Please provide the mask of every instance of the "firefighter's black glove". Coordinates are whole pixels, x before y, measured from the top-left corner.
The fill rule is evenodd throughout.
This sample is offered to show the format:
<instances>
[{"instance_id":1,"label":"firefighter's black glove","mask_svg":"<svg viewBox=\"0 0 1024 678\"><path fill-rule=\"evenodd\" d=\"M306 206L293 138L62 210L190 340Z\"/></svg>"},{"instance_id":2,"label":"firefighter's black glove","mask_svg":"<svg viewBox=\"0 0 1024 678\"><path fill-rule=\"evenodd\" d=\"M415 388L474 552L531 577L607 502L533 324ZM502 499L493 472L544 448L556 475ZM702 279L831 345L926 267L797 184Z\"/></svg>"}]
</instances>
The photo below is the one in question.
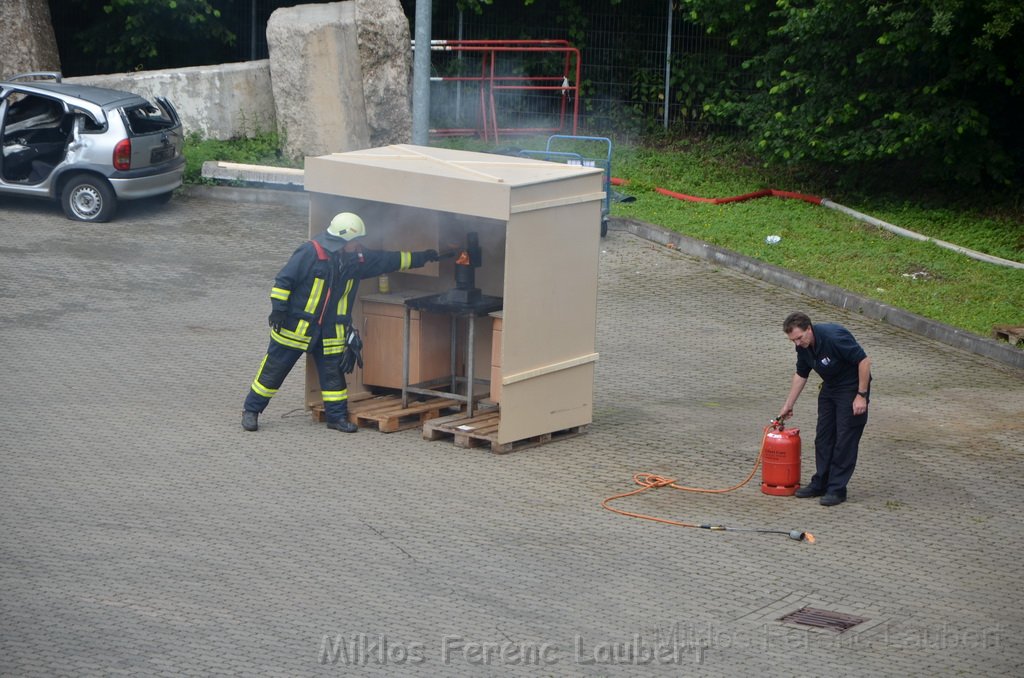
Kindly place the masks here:
<instances>
[{"instance_id":1,"label":"firefighter's black glove","mask_svg":"<svg viewBox=\"0 0 1024 678\"><path fill-rule=\"evenodd\" d=\"M364 367L361 352L363 345L361 338L357 330L349 328L346 334L346 346L341 358L340 367L342 374L350 374L358 364L360 368Z\"/></svg>"},{"instance_id":2,"label":"firefighter's black glove","mask_svg":"<svg viewBox=\"0 0 1024 678\"><path fill-rule=\"evenodd\" d=\"M284 323L287 319L288 315L286 311L274 309L268 317L268 324L272 327L276 327Z\"/></svg>"},{"instance_id":3,"label":"firefighter's black glove","mask_svg":"<svg viewBox=\"0 0 1024 678\"><path fill-rule=\"evenodd\" d=\"M427 263L439 260L439 256L436 250L431 249L429 250L414 252L412 254L411 268L417 268L421 267Z\"/></svg>"}]
</instances>

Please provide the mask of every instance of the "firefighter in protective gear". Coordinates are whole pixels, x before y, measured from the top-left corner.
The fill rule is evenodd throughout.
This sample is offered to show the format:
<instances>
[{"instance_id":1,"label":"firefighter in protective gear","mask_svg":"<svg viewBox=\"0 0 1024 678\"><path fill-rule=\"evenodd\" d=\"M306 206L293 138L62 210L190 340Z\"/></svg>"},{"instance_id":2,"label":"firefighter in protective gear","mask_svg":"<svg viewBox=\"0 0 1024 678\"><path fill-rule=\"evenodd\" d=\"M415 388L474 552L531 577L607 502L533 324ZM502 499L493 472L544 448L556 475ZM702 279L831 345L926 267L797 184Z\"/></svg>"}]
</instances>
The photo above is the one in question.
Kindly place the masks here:
<instances>
[{"instance_id":1,"label":"firefighter in protective gear","mask_svg":"<svg viewBox=\"0 0 1024 678\"><path fill-rule=\"evenodd\" d=\"M316 364L328 427L345 432L356 432L357 426L348 421L347 384L341 365L346 351L346 339L351 328L351 313L361 280L386 273L420 267L439 258L435 249L416 252L371 250L363 248L359 239L367 233L363 220L356 214L344 212L334 216L326 231L299 246L276 277L271 293L272 310L268 319L271 327L269 346L244 402L242 426L247 431L258 430L258 416L267 406L302 353L309 353Z\"/></svg>"}]
</instances>

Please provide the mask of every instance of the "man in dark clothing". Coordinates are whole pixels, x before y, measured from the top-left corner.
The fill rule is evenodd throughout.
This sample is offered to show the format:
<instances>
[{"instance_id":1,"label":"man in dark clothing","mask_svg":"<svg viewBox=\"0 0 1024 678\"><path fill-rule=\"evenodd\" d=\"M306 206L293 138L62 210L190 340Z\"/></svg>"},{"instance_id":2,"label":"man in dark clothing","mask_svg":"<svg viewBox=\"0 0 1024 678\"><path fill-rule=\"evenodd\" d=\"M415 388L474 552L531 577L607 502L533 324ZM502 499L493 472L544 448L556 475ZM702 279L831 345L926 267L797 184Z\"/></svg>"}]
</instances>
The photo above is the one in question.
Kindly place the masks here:
<instances>
[{"instance_id":1,"label":"man in dark clothing","mask_svg":"<svg viewBox=\"0 0 1024 678\"><path fill-rule=\"evenodd\" d=\"M813 369L822 379L818 400L818 417L815 441L816 472L809 483L795 492L798 498L821 497L820 504L829 507L846 501L847 486L856 465L859 442L867 421L871 376L871 360L849 331L840 325L824 323L813 326L808 315L797 312L785 318L783 329L787 336L795 345L797 360L791 388L778 417L783 420L792 416L793 408Z\"/></svg>"},{"instance_id":2,"label":"man in dark clothing","mask_svg":"<svg viewBox=\"0 0 1024 678\"><path fill-rule=\"evenodd\" d=\"M302 353L306 352L313 357L318 372L327 426L343 432L355 432L359 427L348 421L347 384L341 365L351 324L351 312L361 279L378 276L384 273L421 267L427 262L439 260L435 249L416 252L371 250L363 248L358 239L365 235L365 224L357 214L343 212L334 217L326 231L299 246L277 276L271 292L272 311L269 317L271 336L269 346L243 405L242 427L248 431L258 431L258 416L267 406Z\"/></svg>"}]
</instances>

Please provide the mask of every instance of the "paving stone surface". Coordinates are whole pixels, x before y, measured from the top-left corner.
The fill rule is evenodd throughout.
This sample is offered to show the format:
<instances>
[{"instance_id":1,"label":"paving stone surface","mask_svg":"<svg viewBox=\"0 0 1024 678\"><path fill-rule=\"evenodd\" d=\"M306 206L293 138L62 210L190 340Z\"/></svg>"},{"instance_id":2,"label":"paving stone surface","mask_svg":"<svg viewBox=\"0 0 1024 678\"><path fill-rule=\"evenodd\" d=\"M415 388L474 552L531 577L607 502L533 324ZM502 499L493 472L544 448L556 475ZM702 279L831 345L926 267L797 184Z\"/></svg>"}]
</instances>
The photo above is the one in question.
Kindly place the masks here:
<instances>
[{"instance_id":1,"label":"paving stone surface","mask_svg":"<svg viewBox=\"0 0 1024 678\"><path fill-rule=\"evenodd\" d=\"M239 428L241 402L266 345L267 293L274 274L306 233L306 210L283 205L236 203L185 194L160 207L126 204L114 223L88 226L67 221L51 203L0 199L0 672L10 676L157 675L663 676L686 675L1023 675L1024 663L1023 527L1024 373L613 230L601 243L597 374L593 423L584 435L503 456L422 440L418 432L339 434L313 422L302 410L303 372L294 371L252 435ZM689 529L624 517L601 509L602 499L637 488L632 474L649 471L701 489L736 486L751 472L766 425L787 395L794 353L781 331L782 317L796 309L849 327L874 360L873 401L848 502L836 508L760 492L760 474L732 493L703 494L659 488L617 502L624 509L687 522L814 533L814 546L774 533ZM807 606L866 619L844 633L783 624L779 618ZM804 478L813 470L814 381L797 404L793 425L803 429Z\"/></svg>"}]
</instances>

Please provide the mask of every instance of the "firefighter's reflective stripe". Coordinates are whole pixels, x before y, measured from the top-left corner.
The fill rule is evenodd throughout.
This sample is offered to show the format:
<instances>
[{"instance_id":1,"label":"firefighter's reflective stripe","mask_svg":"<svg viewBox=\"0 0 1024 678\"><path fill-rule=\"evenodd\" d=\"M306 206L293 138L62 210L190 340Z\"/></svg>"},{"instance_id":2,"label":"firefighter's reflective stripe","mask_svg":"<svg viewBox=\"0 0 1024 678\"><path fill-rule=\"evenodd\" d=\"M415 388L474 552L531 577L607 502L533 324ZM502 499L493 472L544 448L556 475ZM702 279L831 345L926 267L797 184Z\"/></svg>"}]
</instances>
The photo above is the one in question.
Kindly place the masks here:
<instances>
[{"instance_id":1,"label":"firefighter's reflective stripe","mask_svg":"<svg viewBox=\"0 0 1024 678\"><path fill-rule=\"evenodd\" d=\"M400 253L400 270L407 270L411 267L412 261L412 253L404 251Z\"/></svg>"},{"instance_id":2,"label":"firefighter's reflective stripe","mask_svg":"<svg viewBox=\"0 0 1024 678\"><path fill-rule=\"evenodd\" d=\"M309 321L300 318L294 331L283 327L272 330L271 335L272 339L277 343L287 347L304 351L308 350L311 338L308 333Z\"/></svg>"},{"instance_id":3,"label":"firefighter's reflective stripe","mask_svg":"<svg viewBox=\"0 0 1024 678\"><path fill-rule=\"evenodd\" d=\"M346 346L344 336L334 338L330 338L326 337L322 339L323 345L323 353L326 355L334 355L343 353Z\"/></svg>"},{"instance_id":4,"label":"firefighter's reflective stripe","mask_svg":"<svg viewBox=\"0 0 1024 678\"><path fill-rule=\"evenodd\" d=\"M275 330L271 332L272 340L281 345L286 347L304 351L308 350L309 343L309 339L301 340L292 339L281 332L281 331Z\"/></svg>"},{"instance_id":5,"label":"firefighter's reflective stripe","mask_svg":"<svg viewBox=\"0 0 1024 678\"><path fill-rule=\"evenodd\" d=\"M313 314L319 306L319 305L325 282L323 278L315 278L313 282L312 288L304 310L308 313Z\"/></svg>"},{"instance_id":6,"label":"firefighter's reflective stripe","mask_svg":"<svg viewBox=\"0 0 1024 678\"><path fill-rule=\"evenodd\" d=\"M278 300L286 302L290 299L291 290L286 289L277 287L273 287L271 293L271 299Z\"/></svg>"},{"instance_id":7,"label":"firefighter's reflective stripe","mask_svg":"<svg viewBox=\"0 0 1024 678\"><path fill-rule=\"evenodd\" d=\"M321 391L322 398L324 402L337 402L344 401L348 399L347 389L336 391Z\"/></svg>"},{"instance_id":8,"label":"firefighter's reflective stripe","mask_svg":"<svg viewBox=\"0 0 1024 678\"><path fill-rule=\"evenodd\" d=\"M352 278L346 281L344 290L340 296L337 308L337 312L336 315L341 316L346 316L350 315L349 310L349 297L352 291L355 282Z\"/></svg>"},{"instance_id":9,"label":"firefighter's reflective stripe","mask_svg":"<svg viewBox=\"0 0 1024 678\"><path fill-rule=\"evenodd\" d=\"M269 356L264 356L256 376L251 385L251 389L257 394L267 398L271 398L276 394L278 389L271 389L264 386L258 381L262 373L267 360Z\"/></svg>"}]
</instances>

